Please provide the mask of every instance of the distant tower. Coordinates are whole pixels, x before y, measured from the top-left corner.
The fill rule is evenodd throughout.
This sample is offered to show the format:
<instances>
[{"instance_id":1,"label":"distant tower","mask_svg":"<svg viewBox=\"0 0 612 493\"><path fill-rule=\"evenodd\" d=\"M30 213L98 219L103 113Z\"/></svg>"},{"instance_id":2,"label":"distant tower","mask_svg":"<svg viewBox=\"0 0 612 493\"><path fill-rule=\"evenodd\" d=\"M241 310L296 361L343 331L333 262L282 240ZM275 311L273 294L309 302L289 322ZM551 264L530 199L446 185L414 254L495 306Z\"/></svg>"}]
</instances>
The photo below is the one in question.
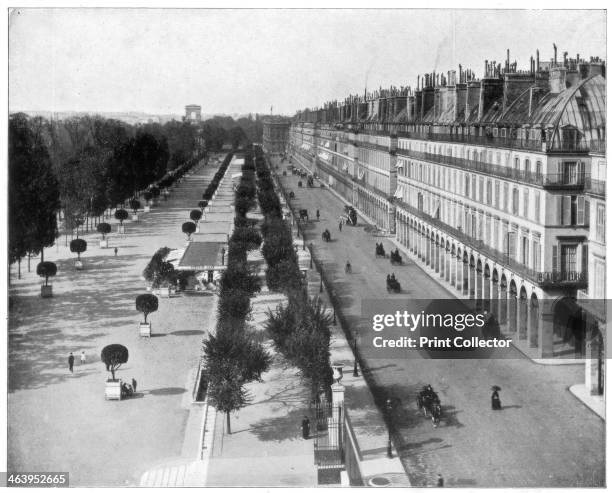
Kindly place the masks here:
<instances>
[{"instance_id":1,"label":"distant tower","mask_svg":"<svg viewBox=\"0 0 612 493\"><path fill-rule=\"evenodd\" d=\"M185 121L192 123L197 123L201 122L201 106L197 105L186 105L185 108Z\"/></svg>"}]
</instances>

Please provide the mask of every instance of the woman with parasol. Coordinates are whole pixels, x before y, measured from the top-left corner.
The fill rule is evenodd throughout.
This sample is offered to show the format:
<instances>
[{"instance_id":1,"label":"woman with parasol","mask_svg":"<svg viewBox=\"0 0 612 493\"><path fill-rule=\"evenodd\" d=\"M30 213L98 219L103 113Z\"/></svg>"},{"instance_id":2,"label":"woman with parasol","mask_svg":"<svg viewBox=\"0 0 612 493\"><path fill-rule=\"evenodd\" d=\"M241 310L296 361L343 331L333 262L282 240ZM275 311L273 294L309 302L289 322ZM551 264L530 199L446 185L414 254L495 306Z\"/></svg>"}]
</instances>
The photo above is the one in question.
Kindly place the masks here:
<instances>
[{"instance_id":1,"label":"woman with parasol","mask_svg":"<svg viewBox=\"0 0 612 493\"><path fill-rule=\"evenodd\" d=\"M498 391L502 391L500 387L496 385L495 385L491 388L493 392L491 398L491 402L492 410L501 410L501 403Z\"/></svg>"}]
</instances>

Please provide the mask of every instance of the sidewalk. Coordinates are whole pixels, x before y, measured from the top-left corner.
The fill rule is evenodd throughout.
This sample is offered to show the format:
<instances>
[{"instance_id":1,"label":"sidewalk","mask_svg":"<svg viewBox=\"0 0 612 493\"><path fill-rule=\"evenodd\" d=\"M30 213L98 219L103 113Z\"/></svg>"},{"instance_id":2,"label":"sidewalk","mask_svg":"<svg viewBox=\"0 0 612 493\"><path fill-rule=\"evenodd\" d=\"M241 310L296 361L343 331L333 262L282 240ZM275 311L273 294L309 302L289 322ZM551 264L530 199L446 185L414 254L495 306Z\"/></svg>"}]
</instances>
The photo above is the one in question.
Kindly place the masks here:
<instances>
[{"instance_id":1,"label":"sidewalk","mask_svg":"<svg viewBox=\"0 0 612 493\"><path fill-rule=\"evenodd\" d=\"M199 485L209 487L315 487L317 483L317 472L314 465L313 440L303 440L301 433L301 421L305 415L310 415L309 404L309 390L299 377L297 369L288 365L282 356L276 353L270 340L263 340L273 358L271 368L262 376L263 382L251 382L246 387L252 401L244 408L230 416L231 435L227 433L226 415L217 412L214 426L210 456L202 462L207 462L205 474L201 473ZM270 292L265 288L252 299L252 326L265 337L263 325L267 319L269 310L273 310L286 299L282 294ZM233 200L231 182L224 183L212 204L212 211L218 211L221 206L227 211ZM262 256L251 255L248 257L261 265L264 261ZM250 217L257 217L257 210L253 210ZM229 168L226 176L231 176L233 171Z\"/></svg>"}]
</instances>

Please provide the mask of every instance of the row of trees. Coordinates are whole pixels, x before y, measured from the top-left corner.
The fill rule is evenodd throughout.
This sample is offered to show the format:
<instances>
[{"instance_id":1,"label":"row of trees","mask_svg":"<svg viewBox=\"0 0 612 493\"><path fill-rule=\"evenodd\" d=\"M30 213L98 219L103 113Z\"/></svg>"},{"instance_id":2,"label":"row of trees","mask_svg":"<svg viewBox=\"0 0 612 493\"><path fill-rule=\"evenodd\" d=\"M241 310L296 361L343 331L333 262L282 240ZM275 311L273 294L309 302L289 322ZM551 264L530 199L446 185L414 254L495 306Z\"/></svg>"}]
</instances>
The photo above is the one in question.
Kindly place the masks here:
<instances>
[{"instance_id":1,"label":"row of trees","mask_svg":"<svg viewBox=\"0 0 612 493\"><path fill-rule=\"evenodd\" d=\"M288 298L288 303L284 306L280 305L275 312L270 312L266 326L276 348L288 361L299 369L302 377L309 382L313 399L322 390L327 391L332 382L332 370L330 364L330 328L332 320L320 299L310 299L304 287L296 253L292 243L291 229L282 218L282 211L269 168L262 151L259 147L256 151L256 160L258 195L259 205L265 217L262 232L264 241L263 254L268 266L266 273L267 284L270 289L284 292Z\"/></svg>"},{"instance_id":2,"label":"row of trees","mask_svg":"<svg viewBox=\"0 0 612 493\"><path fill-rule=\"evenodd\" d=\"M63 220L65 230L70 231L84 224L89 230L90 220L97 219L109 209L138 196L139 192L156 182L163 182L165 186L198 161L202 151L198 146L198 129L186 123L170 122L164 125L155 124L132 126L120 121L88 116L63 120L49 120L39 117L30 117L23 113L11 114L9 123L9 263L20 262L25 256L36 255L54 243L59 234L58 219Z\"/></svg>"},{"instance_id":3,"label":"row of trees","mask_svg":"<svg viewBox=\"0 0 612 493\"><path fill-rule=\"evenodd\" d=\"M254 336L253 330L248 323L251 311L251 297L261 289L260 278L247 265L247 252L261 244L261 238L256 230L245 226L236 227L229 241L227 269L221 278L218 305L218 318L215 336L211 334L204 343L205 364L203 374L208 386L208 395L218 410L226 414L228 433L231 433L230 413L244 407L249 401L249 395L245 388L246 384L253 381L260 381L262 373L266 371L271 361L271 357L260 342ZM236 203L243 198L244 193L250 194L250 188L254 188L254 171L245 164L241 180L236 193ZM244 218L249 209L236 210L236 215ZM245 160L246 164L251 161L248 151Z\"/></svg>"}]
</instances>

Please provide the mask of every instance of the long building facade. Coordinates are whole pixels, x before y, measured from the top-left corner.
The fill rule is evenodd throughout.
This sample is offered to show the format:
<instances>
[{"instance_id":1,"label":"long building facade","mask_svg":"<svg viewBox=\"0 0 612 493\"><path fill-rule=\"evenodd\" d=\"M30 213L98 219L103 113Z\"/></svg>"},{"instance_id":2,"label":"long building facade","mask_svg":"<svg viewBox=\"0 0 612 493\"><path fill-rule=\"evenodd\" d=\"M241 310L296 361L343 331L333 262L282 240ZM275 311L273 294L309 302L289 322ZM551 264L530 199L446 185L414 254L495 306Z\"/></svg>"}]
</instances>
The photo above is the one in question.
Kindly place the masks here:
<instances>
[{"instance_id":1,"label":"long building facade","mask_svg":"<svg viewBox=\"0 0 612 493\"><path fill-rule=\"evenodd\" d=\"M324 104L322 109L306 109L295 114L289 132L289 152L293 159L314 174L409 250L427 269L461 297L473 299L477 307L494 313L505 331L524 352L535 358L572 358L587 360L586 384L591 394L602 394L604 376L605 310L593 310L591 300L605 299L605 107L606 101L605 62L597 58L557 58L556 47L553 59L543 62L533 56L528 70L518 70L508 53L504 64L486 61L483 78L477 79L474 72L462 69L419 77L416 90L406 87L385 89Z\"/></svg>"}]
</instances>

